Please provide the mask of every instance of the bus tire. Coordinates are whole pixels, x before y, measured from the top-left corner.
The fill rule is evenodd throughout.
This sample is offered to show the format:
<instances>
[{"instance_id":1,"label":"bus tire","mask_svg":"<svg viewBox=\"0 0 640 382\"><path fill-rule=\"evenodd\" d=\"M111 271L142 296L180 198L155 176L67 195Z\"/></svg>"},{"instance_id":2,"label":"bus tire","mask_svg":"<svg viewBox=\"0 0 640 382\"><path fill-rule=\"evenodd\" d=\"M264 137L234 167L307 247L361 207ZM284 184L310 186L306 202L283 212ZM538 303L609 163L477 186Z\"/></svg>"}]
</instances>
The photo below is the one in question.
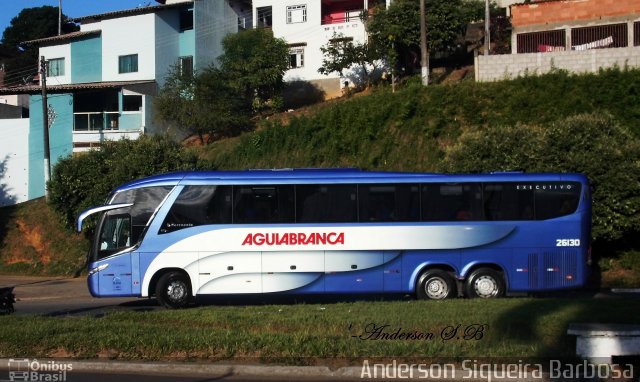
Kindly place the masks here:
<instances>
[{"instance_id":1,"label":"bus tire","mask_svg":"<svg viewBox=\"0 0 640 382\"><path fill-rule=\"evenodd\" d=\"M438 269L432 269L425 272L420 276L416 293L418 299L442 300L454 297L457 295L456 282L452 275L448 272Z\"/></svg>"},{"instance_id":2,"label":"bus tire","mask_svg":"<svg viewBox=\"0 0 640 382\"><path fill-rule=\"evenodd\" d=\"M185 307L191 299L190 285L187 276L179 272L168 272L161 276L158 281L156 287L156 298L161 306L172 309L176 309Z\"/></svg>"},{"instance_id":3,"label":"bus tire","mask_svg":"<svg viewBox=\"0 0 640 382\"><path fill-rule=\"evenodd\" d=\"M505 285L504 280L500 272L490 268L479 268L472 272L466 281L465 286L466 295L471 298L495 298L503 296L505 292Z\"/></svg>"}]
</instances>

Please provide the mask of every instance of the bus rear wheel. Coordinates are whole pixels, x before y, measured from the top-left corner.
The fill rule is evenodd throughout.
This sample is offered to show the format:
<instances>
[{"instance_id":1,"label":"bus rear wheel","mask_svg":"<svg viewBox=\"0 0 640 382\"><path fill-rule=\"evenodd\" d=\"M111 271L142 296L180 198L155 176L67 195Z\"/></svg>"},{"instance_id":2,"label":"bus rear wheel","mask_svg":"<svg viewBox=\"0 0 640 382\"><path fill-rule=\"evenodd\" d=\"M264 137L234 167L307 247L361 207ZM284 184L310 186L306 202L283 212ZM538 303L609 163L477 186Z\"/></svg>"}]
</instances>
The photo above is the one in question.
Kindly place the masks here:
<instances>
[{"instance_id":1,"label":"bus rear wheel","mask_svg":"<svg viewBox=\"0 0 640 382\"><path fill-rule=\"evenodd\" d=\"M171 309L176 309L185 307L188 303L191 296L189 283L186 276L184 274L177 272L169 272L160 277L156 286L156 298L161 305Z\"/></svg>"},{"instance_id":2,"label":"bus rear wheel","mask_svg":"<svg viewBox=\"0 0 640 382\"><path fill-rule=\"evenodd\" d=\"M434 269L433 270L429 270L423 273L418 282L417 297L421 299L441 300L451 298L456 296L456 282L452 275L444 270Z\"/></svg>"},{"instance_id":3,"label":"bus rear wheel","mask_svg":"<svg viewBox=\"0 0 640 382\"><path fill-rule=\"evenodd\" d=\"M471 298L495 298L503 296L505 292L505 286L503 278L501 274L495 270L490 268L479 268L471 273L471 274L467 279L465 286L466 295Z\"/></svg>"}]
</instances>

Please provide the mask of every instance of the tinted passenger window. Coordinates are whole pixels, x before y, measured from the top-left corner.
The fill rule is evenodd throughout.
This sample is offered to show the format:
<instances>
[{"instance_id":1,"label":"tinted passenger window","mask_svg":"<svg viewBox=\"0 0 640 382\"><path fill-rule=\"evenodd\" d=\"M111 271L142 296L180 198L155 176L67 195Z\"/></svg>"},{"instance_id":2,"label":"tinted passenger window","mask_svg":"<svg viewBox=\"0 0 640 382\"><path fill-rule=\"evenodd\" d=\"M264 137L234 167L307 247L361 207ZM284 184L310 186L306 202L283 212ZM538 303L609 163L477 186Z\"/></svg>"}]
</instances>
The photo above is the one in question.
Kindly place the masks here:
<instances>
[{"instance_id":1,"label":"tinted passenger window","mask_svg":"<svg viewBox=\"0 0 640 382\"><path fill-rule=\"evenodd\" d=\"M231 224L231 186L186 186L182 191L170 209L160 229L160 233L167 233L190 227L209 224Z\"/></svg>"},{"instance_id":2,"label":"tinted passenger window","mask_svg":"<svg viewBox=\"0 0 640 382\"><path fill-rule=\"evenodd\" d=\"M533 185L535 195L536 211L536 220L542 220L549 219L567 215L574 213L579 205L581 189L580 183L574 182L551 182L547 183L537 183Z\"/></svg>"},{"instance_id":3,"label":"tinted passenger window","mask_svg":"<svg viewBox=\"0 0 640 382\"><path fill-rule=\"evenodd\" d=\"M394 185L388 184L371 185L365 184L359 186L359 203L360 213L359 217L361 222L389 222L393 221L404 222L419 221L419 190L417 185L403 184Z\"/></svg>"},{"instance_id":4,"label":"tinted passenger window","mask_svg":"<svg viewBox=\"0 0 640 382\"><path fill-rule=\"evenodd\" d=\"M521 187L515 183L488 183L484 185L484 212L486 220L534 220L534 201L533 190Z\"/></svg>"},{"instance_id":5,"label":"tinted passenger window","mask_svg":"<svg viewBox=\"0 0 640 382\"><path fill-rule=\"evenodd\" d=\"M357 222L357 208L356 185L301 185L296 188L297 194L297 203L296 207L297 215L297 222L302 223L324 223Z\"/></svg>"},{"instance_id":6,"label":"tinted passenger window","mask_svg":"<svg viewBox=\"0 0 640 382\"><path fill-rule=\"evenodd\" d=\"M268 186L234 186L234 223L245 224L284 223L295 223L294 208L294 186L290 185Z\"/></svg>"},{"instance_id":7,"label":"tinted passenger window","mask_svg":"<svg viewBox=\"0 0 640 382\"><path fill-rule=\"evenodd\" d=\"M422 186L422 221L460 221L483 220L482 207L482 195L480 185L468 183L469 184L458 183L460 184L427 184Z\"/></svg>"}]
</instances>

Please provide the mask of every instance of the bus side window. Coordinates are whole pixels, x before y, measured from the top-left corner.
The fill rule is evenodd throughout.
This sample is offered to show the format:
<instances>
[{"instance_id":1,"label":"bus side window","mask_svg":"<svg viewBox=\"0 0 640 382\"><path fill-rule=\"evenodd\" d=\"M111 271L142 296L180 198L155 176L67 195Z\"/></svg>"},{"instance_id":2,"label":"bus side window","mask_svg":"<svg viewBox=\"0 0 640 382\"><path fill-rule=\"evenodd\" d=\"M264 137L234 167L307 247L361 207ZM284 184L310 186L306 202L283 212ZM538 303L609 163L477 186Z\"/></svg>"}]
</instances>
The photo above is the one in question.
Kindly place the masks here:
<instances>
[{"instance_id":1,"label":"bus side window","mask_svg":"<svg viewBox=\"0 0 640 382\"><path fill-rule=\"evenodd\" d=\"M360 213L359 218L361 222L390 222L395 221L400 222L419 221L419 201L418 186L409 184L363 184L359 186L359 203Z\"/></svg>"},{"instance_id":2,"label":"bus side window","mask_svg":"<svg viewBox=\"0 0 640 382\"><path fill-rule=\"evenodd\" d=\"M470 183L440 184L435 183L422 185L422 221L462 221L467 220L474 221L483 220L482 203L482 194L480 184Z\"/></svg>"},{"instance_id":3,"label":"bus side window","mask_svg":"<svg viewBox=\"0 0 640 382\"><path fill-rule=\"evenodd\" d=\"M357 204L356 185L348 184L336 184L334 185L300 185L296 186L296 222L301 223L332 223L353 222L357 222Z\"/></svg>"},{"instance_id":4,"label":"bus side window","mask_svg":"<svg viewBox=\"0 0 640 382\"><path fill-rule=\"evenodd\" d=\"M236 186L234 189L234 223L256 224L275 223L294 223L294 189L292 185L285 185L267 186L257 185L255 186Z\"/></svg>"},{"instance_id":5,"label":"bus side window","mask_svg":"<svg viewBox=\"0 0 640 382\"><path fill-rule=\"evenodd\" d=\"M533 191L529 189L518 189L516 183L486 183L483 185L484 211L486 220L500 221L511 220L533 220Z\"/></svg>"},{"instance_id":6,"label":"bus side window","mask_svg":"<svg viewBox=\"0 0 640 382\"><path fill-rule=\"evenodd\" d=\"M170 209L160 229L161 234L201 225L212 224L231 224L231 186L186 186L182 191Z\"/></svg>"},{"instance_id":7,"label":"bus side window","mask_svg":"<svg viewBox=\"0 0 640 382\"><path fill-rule=\"evenodd\" d=\"M580 184L575 182L569 183L546 183L539 185L535 191L535 208L536 220L545 220L568 215L574 213L578 206L580 200L581 188Z\"/></svg>"}]
</instances>

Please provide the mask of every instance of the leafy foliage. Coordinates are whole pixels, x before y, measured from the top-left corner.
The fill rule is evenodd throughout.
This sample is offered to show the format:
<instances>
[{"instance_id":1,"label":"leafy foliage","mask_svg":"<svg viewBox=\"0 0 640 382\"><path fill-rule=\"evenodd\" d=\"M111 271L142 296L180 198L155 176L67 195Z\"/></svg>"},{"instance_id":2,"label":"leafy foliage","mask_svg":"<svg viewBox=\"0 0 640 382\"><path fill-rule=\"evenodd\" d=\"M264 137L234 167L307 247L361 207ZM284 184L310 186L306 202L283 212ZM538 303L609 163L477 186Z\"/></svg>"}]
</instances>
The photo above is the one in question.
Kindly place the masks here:
<instances>
[{"instance_id":1,"label":"leafy foliage","mask_svg":"<svg viewBox=\"0 0 640 382\"><path fill-rule=\"evenodd\" d=\"M612 241L640 230L640 141L608 115L587 114L570 117L556 122L547 127L521 124L506 126L493 125L483 129L469 131L462 134L455 145L448 147L440 169L455 172L475 172L520 169L530 172L583 172L589 177L594 187L593 200L593 238Z\"/></svg>"},{"instance_id":2,"label":"leafy foliage","mask_svg":"<svg viewBox=\"0 0 640 382\"><path fill-rule=\"evenodd\" d=\"M357 76L357 80L363 79L367 86L371 85L372 80L371 75L381 64L380 59L384 57L380 46L372 42L359 43L355 43L350 39L345 38L343 34L334 34L332 40L320 48L324 56L322 65L318 70L319 73L327 75L333 72L337 72L343 77L345 70L350 69L362 75Z\"/></svg>"},{"instance_id":3,"label":"leafy foliage","mask_svg":"<svg viewBox=\"0 0 640 382\"><path fill-rule=\"evenodd\" d=\"M172 124L178 129L190 134L198 135L202 144L205 144L205 134L207 143L220 137L236 135L249 126L250 107L242 102L243 100L231 86L221 70L211 67L199 73L193 75L182 73L175 67L167 78L161 91L154 101L157 118Z\"/></svg>"},{"instance_id":4,"label":"leafy foliage","mask_svg":"<svg viewBox=\"0 0 640 382\"><path fill-rule=\"evenodd\" d=\"M17 81L25 69L37 68L38 58L38 47L33 45L27 45L23 47L24 51L19 50L19 46L24 42L51 36L57 35L58 27L58 8L51 6L41 6L43 7L27 8L23 9L17 16L12 19L10 25L4 30L1 43L5 51L13 56L7 63L8 78L13 82ZM78 26L70 22L67 16L62 15L62 32L67 33L79 30Z\"/></svg>"},{"instance_id":5,"label":"leafy foliage","mask_svg":"<svg viewBox=\"0 0 640 382\"><path fill-rule=\"evenodd\" d=\"M196 74L181 73L178 67L170 72L160 93L154 102L159 120L165 121L190 134L197 134L203 144L219 138L236 135L251 126L251 119L255 113L260 113L282 109L283 104L282 91L284 87L283 77L288 65L288 47L283 40L274 38L272 32L262 29L254 29L227 36L223 42L225 52L219 59L221 64L219 68L211 66Z\"/></svg>"},{"instance_id":6,"label":"leafy foliage","mask_svg":"<svg viewBox=\"0 0 640 382\"><path fill-rule=\"evenodd\" d=\"M122 184L145 176L178 170L196 169L200 166L196 155L191 152L185 150L178 144L166 137L158 136L144 136L135 141L123 140L112 142L106 141L99 150L92 151L83 155L68 157L59 161L54 168L51 180L48 185L50 193L50 203L56 212L61 216L67 226L72 227L76 218L83 210L103 204L108 194L116 187Z\"/></svg>"},{"instance_id":7,"label":"leafy foliage","mask_svg":"<svg viewBox=\"0 0 640 382\"><path fill-rule=\"evenodd\" d=\"M420 64L420 12L419 2L414 0L395 0L388 9L378 8L367 23L367 28L375 44L385 47L388 56L391 62L397 63L401 70L409 73ZM427 38L429 52L451 52L457 48L469 22L484 19L484 0L426 0Z\"/></svg>"},{"instance_id":8,"label":"leafy foliage","mask_svg":"<svg viewBox=\"0 0 640 382\"><path fill-rule=\"evenodd\" d=\"M262 112L279 108L282 104L282 98L281 94L284 84L283 80L284 74L288 67L289 48L285 41L274 37L272 31L264 28L251 29L235 34L228 35L223 41L224 54L219 59L221 71L224 73L230 87L234 89L244 100L250 104L255 112Z\"/></svg>"}]
</instances>

